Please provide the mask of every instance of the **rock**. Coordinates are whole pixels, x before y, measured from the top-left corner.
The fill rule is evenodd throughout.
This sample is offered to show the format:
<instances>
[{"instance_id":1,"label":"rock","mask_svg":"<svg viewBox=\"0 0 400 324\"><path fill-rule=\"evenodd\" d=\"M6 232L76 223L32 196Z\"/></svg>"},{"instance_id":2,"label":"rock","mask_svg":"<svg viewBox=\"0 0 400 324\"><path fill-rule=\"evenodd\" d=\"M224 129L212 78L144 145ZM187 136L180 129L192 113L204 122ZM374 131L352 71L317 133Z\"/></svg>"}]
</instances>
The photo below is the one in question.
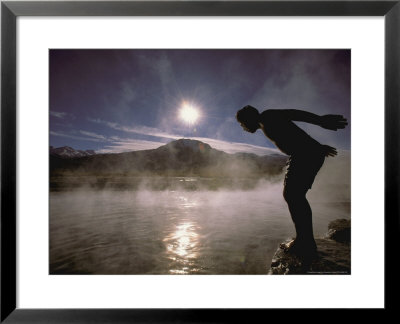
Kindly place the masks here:
<instances>
[{"instance_id":1,"label":"rock","mask_svg":"<svg viewBox=\"0 0 400 324\"><path fill-rule=\"evenodd\" d=\"M270 268L269 274L351 274L351 264L350 257L351 253L350 240L350 221L342 219L331 222L328 227L330 231L322 238L316 238L316 242L318 251L318 256L313 261L309 262L302 260L298 257L290 253L285 251L279 247L273 257Z\"/></svg>"},{"instance_id":2,"label":"rock","mask_svg":"<svg viewBox=\"0 0 400 324\"><path fill-rule=\"evenodd\" d=\"M350 220L342 219L337 219L339 220L332 221L328 226L328 231L325 238L329 238L339 242L346 243L350 243L351 241L351 224Z\"/></svg>"}]
</instances>

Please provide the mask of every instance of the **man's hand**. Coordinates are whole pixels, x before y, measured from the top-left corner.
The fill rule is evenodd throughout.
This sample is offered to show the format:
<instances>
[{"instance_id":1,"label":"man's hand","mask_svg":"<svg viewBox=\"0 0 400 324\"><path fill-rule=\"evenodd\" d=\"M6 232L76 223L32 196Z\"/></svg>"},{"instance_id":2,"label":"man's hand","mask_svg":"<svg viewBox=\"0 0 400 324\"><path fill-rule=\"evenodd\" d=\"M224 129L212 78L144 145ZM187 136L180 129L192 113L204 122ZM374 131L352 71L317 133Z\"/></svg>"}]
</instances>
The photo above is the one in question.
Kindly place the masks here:
<instances>
[{"instance_id":1,"label":"man's hand","mask_svg":"<svg viewBox=\"0 0 400 324\"><path fill-rule=\"evenodd\" d=\"M322 115L320 121L320 126L326 129L337 131L335 130L339 129L343 129L348 124L346 119L341 115Z\"/></svg>"},{"instance_id":2,"label":"man's hand","mask_svg":"<svg viewBox=\"0 0 400 324\"><path fill-rule=\"evenodd\" d=\"M336 148L326 145L322 145L322 149L325 156L325 157L329 157L329 156L333 157L337 155L337 151Z\"/></svg>"}]
</instances>

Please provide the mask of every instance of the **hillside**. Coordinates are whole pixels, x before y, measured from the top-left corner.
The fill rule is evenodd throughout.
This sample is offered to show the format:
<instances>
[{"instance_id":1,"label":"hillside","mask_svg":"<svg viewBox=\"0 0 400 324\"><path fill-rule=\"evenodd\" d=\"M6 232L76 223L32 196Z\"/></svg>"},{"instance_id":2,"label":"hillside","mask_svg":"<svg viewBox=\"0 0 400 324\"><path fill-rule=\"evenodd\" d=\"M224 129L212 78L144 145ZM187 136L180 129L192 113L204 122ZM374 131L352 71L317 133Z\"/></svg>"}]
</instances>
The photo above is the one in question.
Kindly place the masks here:
<instances>
[{"instance_id":1,"label":"hillside","mask_svg":"<svg viewBox=\"0 0 400 324\"><path fill-rule=\"evenodd\" d=\"M248 177L266 175L274 175L281 172L286 160L285 156L280 155L262 156L246 153L230 154L214 149L208 144L198 141L186 139L181 139L169 143L156 149L112 154L96 154L73 158L65 158L52 154L50 158L50 175L119 175L142 176L191 176L214 177Z\"/></svg>"}]
</instances>

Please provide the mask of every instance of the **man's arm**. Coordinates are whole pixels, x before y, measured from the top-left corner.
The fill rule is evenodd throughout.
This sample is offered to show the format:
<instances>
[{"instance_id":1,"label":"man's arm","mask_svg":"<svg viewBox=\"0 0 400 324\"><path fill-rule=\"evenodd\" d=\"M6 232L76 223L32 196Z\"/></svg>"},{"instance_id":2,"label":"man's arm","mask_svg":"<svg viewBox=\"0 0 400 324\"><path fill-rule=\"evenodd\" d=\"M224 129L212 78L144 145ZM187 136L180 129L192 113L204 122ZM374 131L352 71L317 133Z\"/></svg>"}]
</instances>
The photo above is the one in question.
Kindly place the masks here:
<instances>
[{"instance_id":1,"label":"man's arm","mask_svg":"<svg viewBox=\"0 0 400 324\"><path fill-rule=\"evenodd\" d=\"M320 116L310 112L300 110L292 109L287 109L285 110L275 110L274 109L275 113L282 114L283 117L290 120L295 121L305 122L317 125L323 128L332 130L343 129L348 124L346 119L341 115L326 115Z\"/></svg>"}]
</instances>

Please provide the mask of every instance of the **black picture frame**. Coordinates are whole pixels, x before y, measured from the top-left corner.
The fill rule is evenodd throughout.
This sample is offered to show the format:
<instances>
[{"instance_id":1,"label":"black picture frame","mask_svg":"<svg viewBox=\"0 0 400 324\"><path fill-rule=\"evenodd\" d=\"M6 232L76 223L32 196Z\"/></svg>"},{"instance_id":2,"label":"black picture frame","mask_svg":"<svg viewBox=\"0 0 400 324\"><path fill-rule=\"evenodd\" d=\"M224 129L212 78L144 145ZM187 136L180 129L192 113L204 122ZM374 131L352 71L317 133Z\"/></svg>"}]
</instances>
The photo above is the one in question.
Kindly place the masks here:
<instances>
[{"instance_id":1,"label":"black picture frame","mask_svg":"<svg viewBox=\"0 0 400 324\"><path fill-rule=\"evenodd\" d=\"M391 309L395 304L395 299L389 298L397 287L398 277L394 272L395 267L388 264L395 259L391 254L396 255L396 242L391 243L399 234L399 156L400 61L400 0L392 1L287 1L150 1L89 1L1 1L1 8L1 318L1 322L10 323L87 323L91 322L114 323L166 323L233 322L243 315L248 319L264 316L267 309L248 310L208 309L82 309L16 309L16 276L16 169L16 44L17 39L16 20L18 16L383 16L385 20L385 213L385 309Z\"/></svg>"}]
</instances>

